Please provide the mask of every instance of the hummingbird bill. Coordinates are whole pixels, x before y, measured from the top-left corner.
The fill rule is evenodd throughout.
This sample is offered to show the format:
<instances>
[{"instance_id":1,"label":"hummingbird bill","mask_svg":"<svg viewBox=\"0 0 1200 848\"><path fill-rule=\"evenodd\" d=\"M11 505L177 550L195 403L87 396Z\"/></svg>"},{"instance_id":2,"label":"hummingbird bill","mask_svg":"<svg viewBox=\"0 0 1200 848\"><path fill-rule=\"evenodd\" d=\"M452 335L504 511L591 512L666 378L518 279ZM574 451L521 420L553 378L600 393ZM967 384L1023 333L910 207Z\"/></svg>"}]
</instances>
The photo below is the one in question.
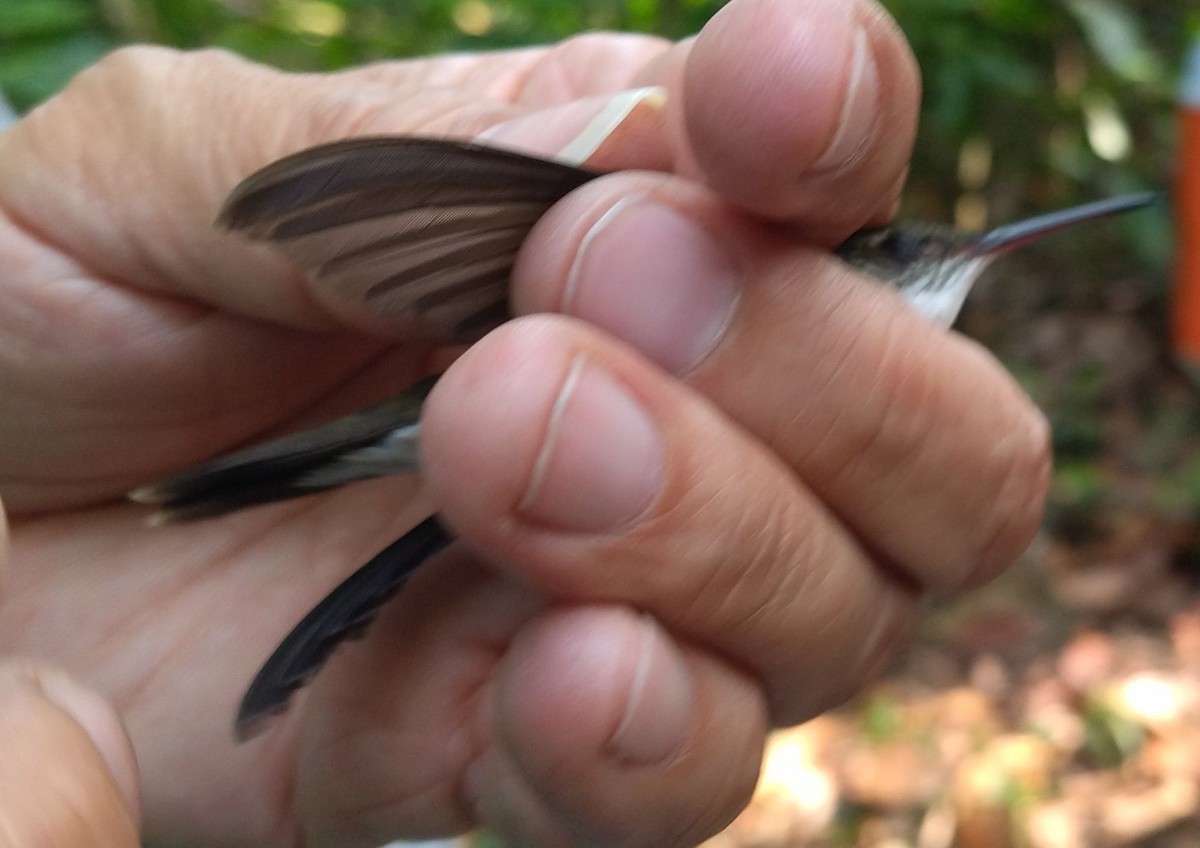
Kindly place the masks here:
<instances>
[{"instance_id":1,"label":"hummingbird bill","mask_svg":"<svg viewBox=\"0 0 1200 848\"><path fill-rule=\"evenodd\" d=\"M291 155L251 175L233 190L217 218L218 225L248 238L273 244L321 283L420 338L469 345L508 318L509 279L518 250L534 224L559 198L603 174L569 164L460 140L413 137L373 137L330 143ZM130 492L129 499L157 507L151 523L189 521L310 494L382 475L417 473L421 408L435 378L419 383L401 395L325 425L216 458ZM974 282L994 258L1053 233L1094 219L1136 210L1157 201L1158 193L1148 192L1098 201L977 233L925 222L900 222L854 234L835 251L845 262L887 284L927 319L948 327L956 318ZM251 682L234 720L235 737L244 741L260 731L269 717L286 709L292 693L311 679L341 642L360 633L421 565L453 541L433 515L370 560L338 586L288 634Z\"/></svg>"}]
</instances>

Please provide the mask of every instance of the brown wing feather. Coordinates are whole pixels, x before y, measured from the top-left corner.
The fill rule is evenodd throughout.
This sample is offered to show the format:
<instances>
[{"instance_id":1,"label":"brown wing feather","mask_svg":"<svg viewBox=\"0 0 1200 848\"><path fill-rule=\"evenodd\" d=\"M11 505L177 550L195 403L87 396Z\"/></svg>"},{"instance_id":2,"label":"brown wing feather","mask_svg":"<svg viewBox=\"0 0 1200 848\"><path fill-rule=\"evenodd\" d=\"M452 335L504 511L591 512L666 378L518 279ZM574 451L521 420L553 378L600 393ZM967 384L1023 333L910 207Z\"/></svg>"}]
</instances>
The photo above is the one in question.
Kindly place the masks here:
<instances>
[{"instance_id":1,"label":"brown wing feather","mask_svg":"<svg viewBox=\"0 0 1200 848\"><path fill-rule=\"evenodd\" d=\"M271 241L342 297L364 301L376 314L412 319L432 337L461 342L474 340L504 318L508 278L518 249L533 225L550 206L568 192L599 175L594 172L518 153L455 140L398 137L353 139L306 150L268 166L241 183L228 198L218 222L255 239Z\"/></svg>"}]
</instances>

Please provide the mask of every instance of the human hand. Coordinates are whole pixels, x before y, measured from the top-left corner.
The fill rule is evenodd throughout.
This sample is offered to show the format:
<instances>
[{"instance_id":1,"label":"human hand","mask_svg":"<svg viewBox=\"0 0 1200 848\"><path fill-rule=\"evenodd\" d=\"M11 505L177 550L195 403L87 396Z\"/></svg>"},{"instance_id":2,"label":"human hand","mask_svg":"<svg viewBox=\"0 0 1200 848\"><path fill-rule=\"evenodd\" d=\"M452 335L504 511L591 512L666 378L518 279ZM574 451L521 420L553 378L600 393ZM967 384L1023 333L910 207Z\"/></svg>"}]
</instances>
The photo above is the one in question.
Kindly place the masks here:
<instances>
[{"instance_id":1,"label":"human hand","mask_svg":"<svg viewBox=\"0 0 1200 848\"><path fill-rule=\"evenodd\" d=\"M0 662L0 738L4 739L4 756L0 758L0 847L13 848L28 846L132 848L138 844L137 824L139 803L136 766L130 744L114 711L101 697L57 671L15 658ZM7 525L0 507L0 581L7 570Z\"/></svg>"},{"instance_id":2,"label":"human hand","mask_svg":"<svg viewBox=\"0 0 1200 848\"><path fill-rule=\"evenodd\" d=\"M119 52L0 139L0 246L12 270L0 310L0 388L11 401L0 427L0 485L14 513L15 580L0 614L0 645L62 662L107 694L122 712L143 765L148 836L223 844L365 844L486 824L529 844L691 845L729 820L752 788L767 727L801 720L841 700L878 670L912 622L920 593L978 582L1013 559L1035 527L1046 482L1046 427L1003 371L973 344L921 322L894 296L804 242L830 244L892 211L904 174L916 115L916 73L898 32L868 3L734 0L696 40L675 46L639 36L588 36L550 49L390 64L327 76L283 76L215 53ZM590 165L663 169L600 178L558 204L529 237L513 280L516 311L571 314L514 321L471 350L443 377L426 410L423 451L432 500L413 481L387 480L209 523L147 532L119 492L251 438L327 418L398 389L432 368L438 350L348 331L371 321L269 252L212 231L209 222L225 193L246 173L293 150L356 133L475 135L548 154L563 146L614 92L658 84L669 89L665 117L634 111ZM465 543L426 569L360 644L340 653L281 724L254 744L233 749L228 728L240 690L280 635L333 584L428 511L435 502Z\"/></svg>"}]
</instances>

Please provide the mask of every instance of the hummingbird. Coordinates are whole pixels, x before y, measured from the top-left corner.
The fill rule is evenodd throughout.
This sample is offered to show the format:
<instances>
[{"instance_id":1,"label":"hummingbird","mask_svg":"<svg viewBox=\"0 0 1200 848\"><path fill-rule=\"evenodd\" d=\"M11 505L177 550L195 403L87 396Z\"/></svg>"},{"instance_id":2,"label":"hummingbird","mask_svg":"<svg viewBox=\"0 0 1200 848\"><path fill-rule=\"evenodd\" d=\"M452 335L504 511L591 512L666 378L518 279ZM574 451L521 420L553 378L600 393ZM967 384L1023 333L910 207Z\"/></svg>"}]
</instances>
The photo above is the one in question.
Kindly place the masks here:
<instances>
[{"instance_id":1,"label":"hummingbird","mask_svg":"<svg viewBox=\"0 0 1200 848\"><path fill-rule=\"evenodd\" d=\"M603 174L569 164L460 140L416 137L369 137L331 143L301 151L252 174L234 189L217 217L218 225L252 239L272 243L318 280L424 338L462 344L473 342L506 319L509 278L517 251L531 228L557 199ZM129 499L157 507L152 524L196 520L390 474L417 473L421 407L436 378L422 381L401 395L320 427L221 456L130 492ZM834 251L843 261L894 288L915 310L942 326L951 326L978 276L996 257L1065 228L1150 205L1159 195L1150 191L1094 202L976 233L928 222L898 222L854 234ZM292 693L311 679L341 642L361 633L420 565L454 541L435 516L430 516L347 578L298 623L259 670L241 702L233 728L239 741L255 736L269 717L286 709Z\"/></svg>"}]
</instances>

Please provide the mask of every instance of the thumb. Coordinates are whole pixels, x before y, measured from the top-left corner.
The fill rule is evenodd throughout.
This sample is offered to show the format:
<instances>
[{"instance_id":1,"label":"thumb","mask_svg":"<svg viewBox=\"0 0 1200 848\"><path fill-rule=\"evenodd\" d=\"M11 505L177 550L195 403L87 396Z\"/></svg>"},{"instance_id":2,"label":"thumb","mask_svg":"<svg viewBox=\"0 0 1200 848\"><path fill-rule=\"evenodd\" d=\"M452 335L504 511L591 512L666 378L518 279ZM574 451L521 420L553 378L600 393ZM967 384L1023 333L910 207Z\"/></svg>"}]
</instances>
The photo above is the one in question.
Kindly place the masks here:
<instances>
[{"instance_id":1,"label":"thumb","mask_svg":"<svg viewBox=\"0 0 1200 848\"><path fill-rule=\"evenodd\" d=\"M139 806L137 772L132 748L117 716L104 699L59 672L18 661L0 663L0 738L4 739L4 754L0 758L0 848L35 845L53 848L131 848L138 845Z\"/></svg>"}]
</instances>

